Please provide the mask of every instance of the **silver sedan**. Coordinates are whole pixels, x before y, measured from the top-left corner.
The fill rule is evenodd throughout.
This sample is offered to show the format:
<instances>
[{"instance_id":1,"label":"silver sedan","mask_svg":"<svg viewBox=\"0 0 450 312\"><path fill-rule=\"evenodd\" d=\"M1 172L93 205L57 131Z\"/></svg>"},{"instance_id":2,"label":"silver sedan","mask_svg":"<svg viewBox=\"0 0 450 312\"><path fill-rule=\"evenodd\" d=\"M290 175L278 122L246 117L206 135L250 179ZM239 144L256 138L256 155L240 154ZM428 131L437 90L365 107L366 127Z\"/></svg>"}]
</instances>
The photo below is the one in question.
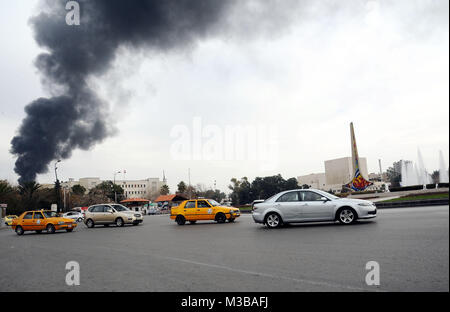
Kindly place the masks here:
<instances>
[{"instance_id":1,"label":"silver sedan","mask_svg":"<svg viewBox=\"0 0 450 312\"><path fill-rule=\"evenodd\" d=\"M338 221L343 224L351 224L355 222L359 219L368 219L377 217L377 208L372 202L364 200L340 198L320 190L311 189L309 190L294 190L282 192L262 202L254 205L252 216L255 222L263 224L270 228L275 228L288 223L314 222L327 221Z\"/></svg>"}]
</instances>

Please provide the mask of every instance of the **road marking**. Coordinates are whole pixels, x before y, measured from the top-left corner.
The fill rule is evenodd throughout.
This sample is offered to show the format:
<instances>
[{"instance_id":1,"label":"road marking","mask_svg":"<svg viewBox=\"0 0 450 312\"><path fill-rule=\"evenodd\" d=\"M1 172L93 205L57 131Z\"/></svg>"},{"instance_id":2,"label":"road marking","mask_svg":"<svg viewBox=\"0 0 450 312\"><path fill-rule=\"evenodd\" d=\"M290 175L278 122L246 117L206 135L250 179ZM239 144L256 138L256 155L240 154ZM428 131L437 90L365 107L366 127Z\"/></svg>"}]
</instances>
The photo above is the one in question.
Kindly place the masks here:
<instances>
[{"instance_id":1,"label":"road marking","mask_svg":"<svg viewBox=\"0 0 450 312\"><path fill-rule=\"evenodd\" d=\"M225 270L240 273L257 276L265 277L273 279L279 279L297 282L300 283L305 283L318 286L323 286L335 288L351 290L358 291L371 291L382 292L382 290L376 289L370 289L359 287L350 286L346 285L329 282L317 281L302 279L270 274L251 271L238 269L233 268L225 266L212 264L193 261L185 259L170 257L163 257L168 260L186 263L196 265L203 266Z\"/></svg>"}]
</instances>

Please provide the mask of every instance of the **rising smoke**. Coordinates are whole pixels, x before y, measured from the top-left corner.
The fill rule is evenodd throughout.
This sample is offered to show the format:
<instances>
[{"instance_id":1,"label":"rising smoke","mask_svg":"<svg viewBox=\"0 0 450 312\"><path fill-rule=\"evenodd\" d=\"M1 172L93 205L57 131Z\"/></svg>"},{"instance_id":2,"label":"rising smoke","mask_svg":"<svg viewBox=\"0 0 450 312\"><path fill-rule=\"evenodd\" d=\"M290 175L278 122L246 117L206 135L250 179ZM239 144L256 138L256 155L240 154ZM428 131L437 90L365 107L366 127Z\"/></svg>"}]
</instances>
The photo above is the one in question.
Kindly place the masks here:
<instances>
[{"instance_id":1,"label":"rising smoke","mask_svg":"<svg viewBox=\"0 0 450 312\"><path fill-rule=\"evenodd\" d=\"M18 157L15 166L15 172L20 176L19 182L35 181L37 174L46 173L51 160L70 158L73 149L87 150L115 132L108 122L108 105L96 96L95 90L90 89L88 79L94 75L99 75L107 71L113 62L118 48L123 46L131 49L166 50L181 48L207 36L215 34L227 11L236 4L234 0L222 1L200 0L146 0L134 1L112 0L80 0L81 14L81 26L68 26L65 21L66 12L65 7L66 1L47 1L43 4L42 13L31 19L37 43L47 51L37 56L36 65L43 77L43 81L54 97L36 99L25 108L26 116L21 125L17 136L13 138L11 152Z\"/></svg>"}]
</instances>

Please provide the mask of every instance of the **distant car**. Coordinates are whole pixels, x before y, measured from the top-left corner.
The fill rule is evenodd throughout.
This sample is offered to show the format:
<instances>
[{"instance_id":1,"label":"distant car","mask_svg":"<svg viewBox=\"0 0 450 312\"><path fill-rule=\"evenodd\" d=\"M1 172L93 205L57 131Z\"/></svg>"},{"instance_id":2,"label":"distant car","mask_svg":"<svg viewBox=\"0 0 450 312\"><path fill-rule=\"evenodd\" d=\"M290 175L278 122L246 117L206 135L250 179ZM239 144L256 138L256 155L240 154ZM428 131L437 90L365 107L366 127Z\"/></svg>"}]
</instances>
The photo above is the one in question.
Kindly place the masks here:
<instances>
[{"instance_id":1,"label":"distant car","mask_svg":"<svg viewBox=\"0 0 450 312\"><path fill-rule=\"evenodd\" d=\"M5 217L5 225L10 226L11 226L13 220L19 217L15 215L9 215Z\"/></svg>"},{"instance_id":2,"label":"distant car","mask_svg":"<svg viewBox=\"0 0 450 312\"><path fill-rule=\"evenodd\" d=\"M84 220L84 216L83 213L75 211L71 211L64 214L63 215L64 218L68 218L74 220L78 222L82 222Z\"/></svg>"},{"instance_id":3,"label":"distant car","mask_svg":"<svg viewBox=\"0 0 450 312\"><path fill-rule=\"evenodd\" d=\"M147 209L147 214L150 215L155 215L159 213L159 209L158 209L155 207L151 207Z\"/></svg>"},{"instance_id":4,"label":"distant car","mask_svg":"<svg viewBox=\"0 0 450 312\"><path fill-rule=\"evenodd\" d=\"M233 207L225 207L213 200L209 199L200 199L196 200L188 200L176 207L172 207L170 218L175 221L178 225L184 225L188 220L191 224L195 224L198 221L209 220L213 220L219 223L224 223L228 220L230 222L234 222L236 218L240 217L240 210Z\"/></svg>"},{"instance_id":5,"label":"distant car","mask_svg":"<svg viewBox=\"0 0 450 312\"><path fill-rule=\"evenodd\" d=\"M143 214L139 212L135 212L130 210L126 207L122 205L118 204L101 204L89 207L85 214L85 221L84 221L88 228L92 228L97 225L101 225L108 226L114 224L118 227L122 227L126 224L131 224L136 226L143 222Z\"/></svg>"},{"instance_id":6,"label":"distant car","mask_svg":"<svg viewBox=\"0 0 450 312\"><path fill-rule=\"evenodd\" d=\"M324 221L338 221L343 224L351 224L355 222L359 219L368 219L377 217L377 208L372 202L364 200L354 199L340 198L320 190L308 189L310 190L294 190L282 192L273 196L262 203L255 203L252 215L255 222L263 224L270 228L275 228L287 223L315 222Z\"/></svg>"},{"instance_id":7,"label":"distant car","mask_svg":"<svg viewBox=\"0 0 450 312\"><path fill-rule=\"evenodd\" d=\"M76 222L71 219L59 217L58 213L51 211L46 211L43 210L39 211L29 211L24 213L19 217L13 220L11 225L13 230L19 235L23 235L27 231L34 231L39 234L44 230L48 233L52 234L60 230L65 230L68 232L72 232L77 226Z\"/></svg>"}]
</instances>

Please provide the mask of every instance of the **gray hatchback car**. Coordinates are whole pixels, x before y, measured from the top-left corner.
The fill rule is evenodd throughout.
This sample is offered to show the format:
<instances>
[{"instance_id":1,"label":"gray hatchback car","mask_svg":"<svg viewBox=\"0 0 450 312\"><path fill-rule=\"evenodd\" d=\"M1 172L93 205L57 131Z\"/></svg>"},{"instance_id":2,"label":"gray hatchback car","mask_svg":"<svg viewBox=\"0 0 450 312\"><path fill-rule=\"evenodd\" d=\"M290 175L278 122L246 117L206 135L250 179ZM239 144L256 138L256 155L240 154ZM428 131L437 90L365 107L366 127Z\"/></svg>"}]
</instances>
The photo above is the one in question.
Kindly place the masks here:
<instances>
[{"instance_id":1,"label":"gray hatchback car","mask_svg":"<svg viewBox=\"0 0 450 312\"><path fill-rule=\"evenodd\" d=\"M263 224L270 228L275 228L288 223L314 222L325 221L338 221L343 224L351 224L355 222L359 219L369 219L377 217L377 208L372 202L364 200L341 198L320 190L310 189L308 190L292 190L279 193L261 203L255 203L252 215L255 222Z\"/></svg>"}]
</instances>

